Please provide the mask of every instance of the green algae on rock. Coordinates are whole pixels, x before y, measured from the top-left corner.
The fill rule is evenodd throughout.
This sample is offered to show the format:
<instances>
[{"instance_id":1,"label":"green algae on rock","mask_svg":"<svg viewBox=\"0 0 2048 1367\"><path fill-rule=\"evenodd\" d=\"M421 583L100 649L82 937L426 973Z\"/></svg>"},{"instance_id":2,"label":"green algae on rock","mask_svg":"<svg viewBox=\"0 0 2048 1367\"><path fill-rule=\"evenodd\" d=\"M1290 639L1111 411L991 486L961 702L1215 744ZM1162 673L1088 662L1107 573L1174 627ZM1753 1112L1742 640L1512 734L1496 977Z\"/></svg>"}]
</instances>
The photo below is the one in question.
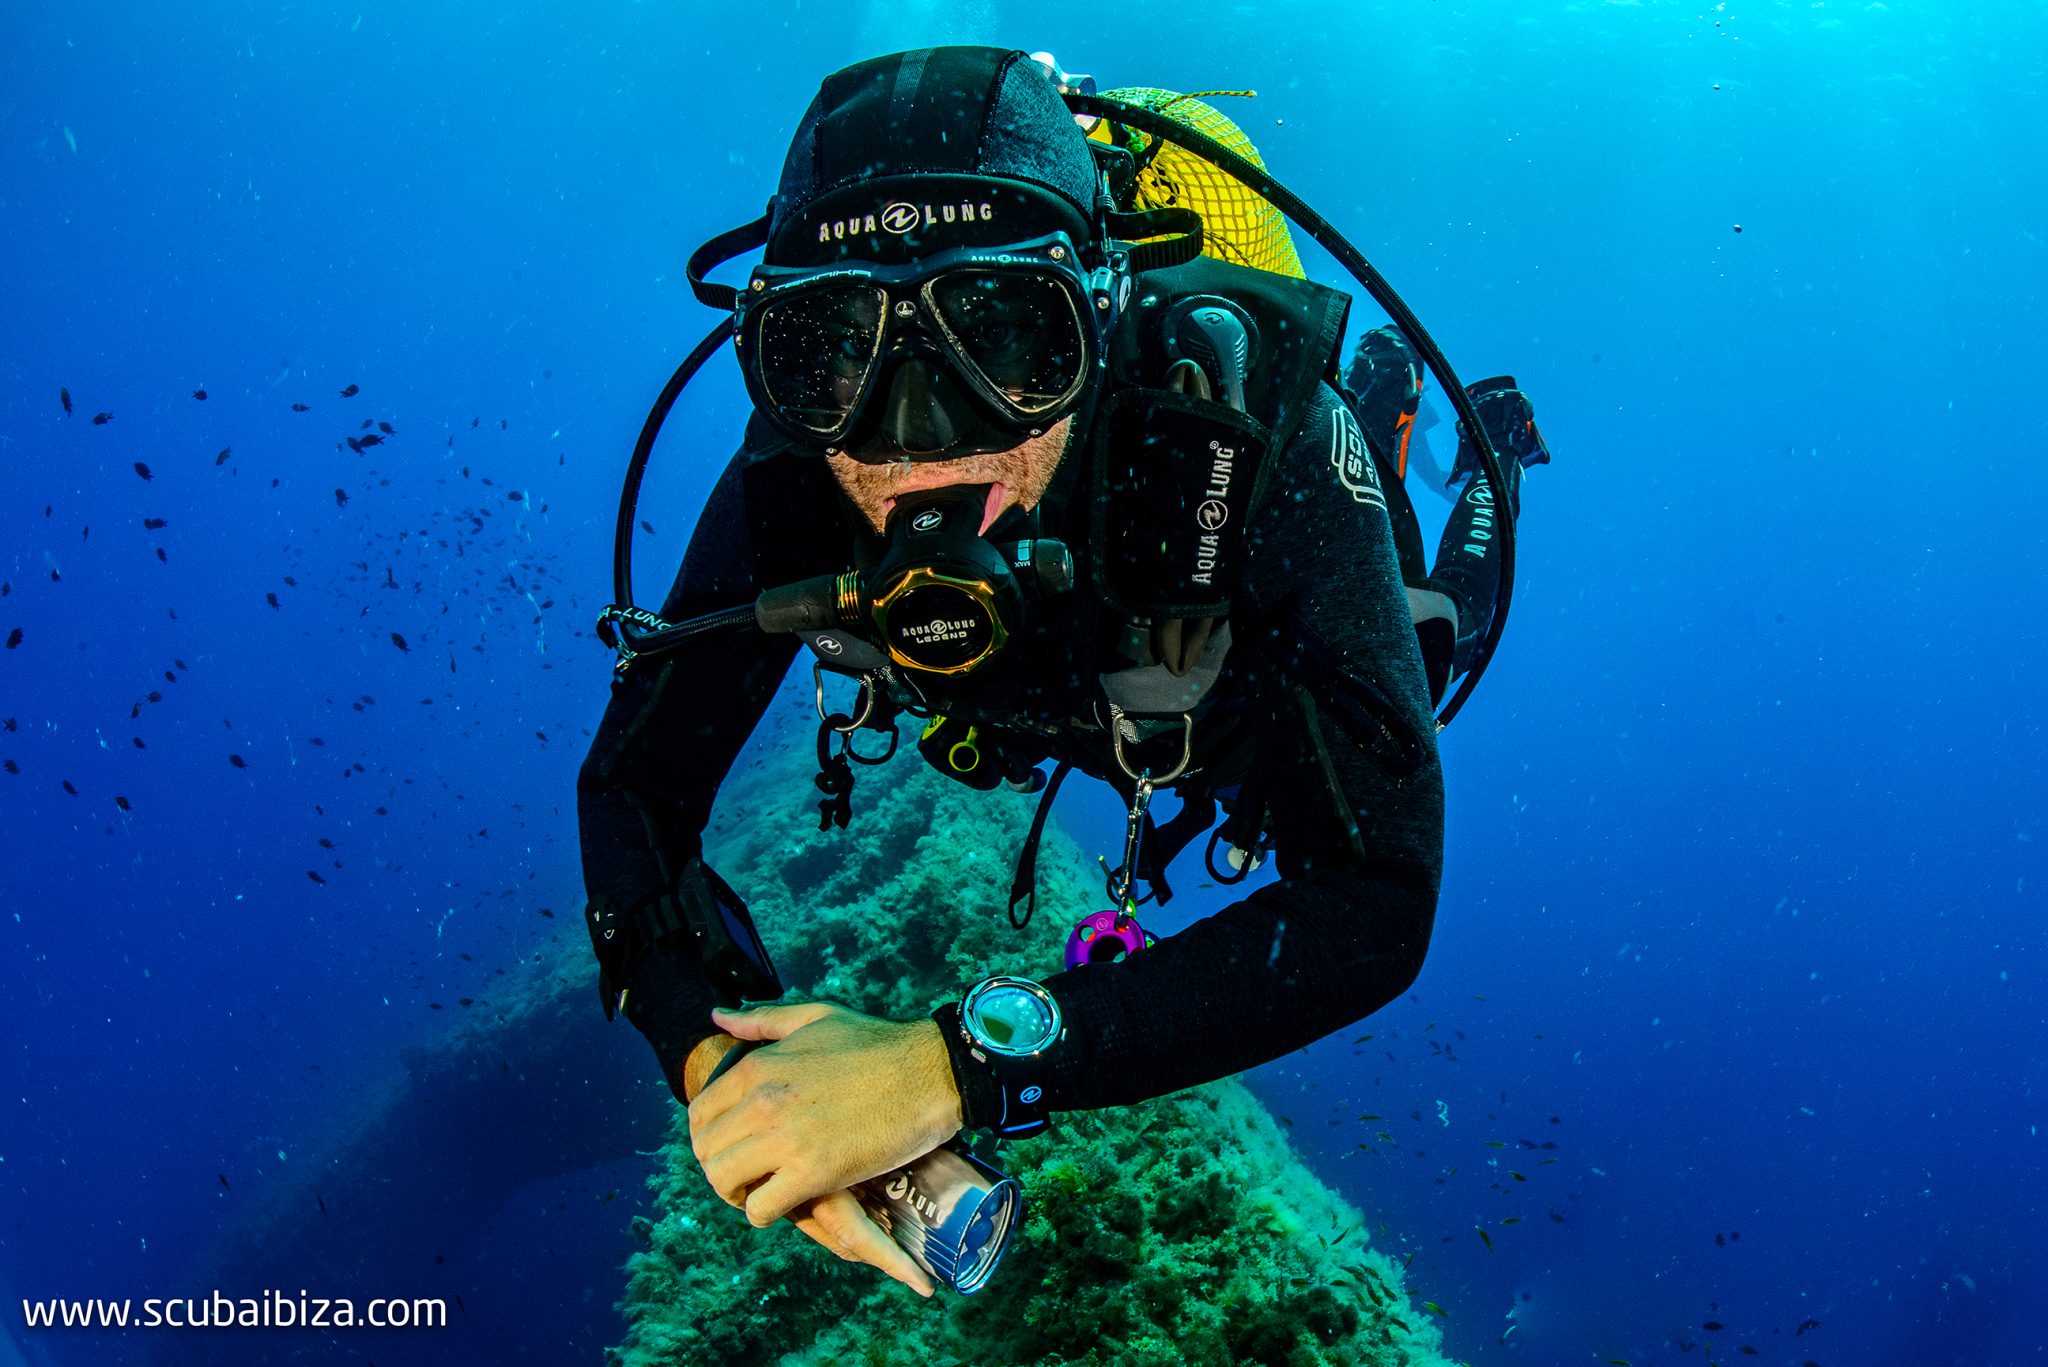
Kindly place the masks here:
<instances>
[{"instance_id":1,"label":"green algae on rock","mask_svg":"<svg viewBox=\"0 0 2048 1367\"><path fill-rule=\"evenodd\" d=\"M686 1115L680 1109L653 1188L658 1219L634 1222L648 1247L628 1261L627 1341L607 1356L613 1367L773 1364L777 1367L932 1367L998 1363L1029 1367L1375 1367L1443 1365L1439 1325L1408 1299L1399 1265L1368 1246L1363 1217L1302 1166L1270 1114L1232 1078L1130 1107L1062 1114L1048 1133L1004 1147L998 1163L1024 1187L1027 1223L987 1288L966 1298L942 1290L927 1302L868 1266L840 1261L785 1222L761 1231L711 1192L689 1147ZM750 903L792 999L827 999L879 1017L914 1018L990 971L1042 976L1056 970L1067 926L1101 900L1100 880L1072 841L1049 829L1039 863L1040 912L1026 932L1013 931L1003 910L1013 861L1030 819L1030 798L975 793L907 759L860 771L851 829L818 834L811 814L808 745L769 739L759 762L729 779L707 841L707 857Z\"/></svg>"}]
</instances>

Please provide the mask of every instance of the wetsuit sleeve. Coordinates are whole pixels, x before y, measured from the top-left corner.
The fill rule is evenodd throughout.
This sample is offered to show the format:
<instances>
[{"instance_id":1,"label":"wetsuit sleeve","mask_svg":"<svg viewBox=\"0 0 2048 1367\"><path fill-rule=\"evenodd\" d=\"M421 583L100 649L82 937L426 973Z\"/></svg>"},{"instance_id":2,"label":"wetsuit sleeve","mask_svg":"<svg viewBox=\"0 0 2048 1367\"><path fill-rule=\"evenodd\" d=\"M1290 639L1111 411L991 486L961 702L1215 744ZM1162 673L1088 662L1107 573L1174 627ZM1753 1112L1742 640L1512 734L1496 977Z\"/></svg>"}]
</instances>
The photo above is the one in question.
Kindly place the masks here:
<instances>
[{"instance_id":1,"label":"wetsuit sleeve","mask_svg":"<svg viewBox=\"0 0 2048 1367\"><path fill-rule=\"evenodd\" d=\"M798 647L793 638L746 632L709 635L665 656L638 661L614 682L610 700L578 779L578 812L585 885L591 900L608 899L631 914L670 893L683 866L698 854L716 792L777 689ZM683 1065L692 1047L716 1030L708 1019L715 998L695 955L671 940L651 946L629 946L621 956L631 967L609 988L626 990L625 1014L653 1045L672 1090L681 1100ZM714 486L663 608L662 616L674 621L750 601L758 594L742 472L752 453L743 447Z\"/></svg>"},{"instance_id":2,"label":"wetsuit sleeve","mask_svg":"<svg viewBox=\"0 0 2048 1367\"><path fill-rule=\"evenodd\" d=\"M1251 780L1267 792L1281 880L1128 959L1068 971L1048 980L1070 1029L1051 1081L1058 1109L1087 1109L1141 1101L1257 1066L1349 1025L1400 995L1417 975L1429 943L1441 874L1444 798L1434 728L1385 501L1351 412L1326 388L1318 395L1248 532L1248 604L1233 614L1233 632L1247 647L1247 697L1257 753Z\"/></svg>"}]
</instances>

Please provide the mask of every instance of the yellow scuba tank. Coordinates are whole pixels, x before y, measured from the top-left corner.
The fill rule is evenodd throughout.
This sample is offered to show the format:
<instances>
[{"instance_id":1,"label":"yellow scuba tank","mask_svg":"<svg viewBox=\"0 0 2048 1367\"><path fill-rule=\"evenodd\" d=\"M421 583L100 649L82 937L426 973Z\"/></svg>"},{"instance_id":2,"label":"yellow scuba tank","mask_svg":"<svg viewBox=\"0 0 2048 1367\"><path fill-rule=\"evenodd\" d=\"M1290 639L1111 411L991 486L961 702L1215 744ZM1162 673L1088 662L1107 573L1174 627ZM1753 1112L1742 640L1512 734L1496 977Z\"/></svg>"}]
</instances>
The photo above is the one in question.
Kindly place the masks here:
<instances>
[{"instance_id":1,"label":"yellow scuba tank","mask_svg":"<svg viewBox=\"0 0 2048 1367\"><path fill-rule=\"evenodd\" d=\"M1202 253L1229 262L1299 278L1307 278L1283 214L1262 197L1194 153L1137 131L1098 120L1087 134L1091 139L1127 148L1138 161L1134 209L1143 210L1180 206L1194 210L1203 220ZM1196 96L1138 86L1104 92L1109 97L1151 109L1213 139L1259 166L1265 165L1251 140L1234 121ZM1207 95L1246 94L1250 92L1209 91Z\"/></svg>"}]
</instances>

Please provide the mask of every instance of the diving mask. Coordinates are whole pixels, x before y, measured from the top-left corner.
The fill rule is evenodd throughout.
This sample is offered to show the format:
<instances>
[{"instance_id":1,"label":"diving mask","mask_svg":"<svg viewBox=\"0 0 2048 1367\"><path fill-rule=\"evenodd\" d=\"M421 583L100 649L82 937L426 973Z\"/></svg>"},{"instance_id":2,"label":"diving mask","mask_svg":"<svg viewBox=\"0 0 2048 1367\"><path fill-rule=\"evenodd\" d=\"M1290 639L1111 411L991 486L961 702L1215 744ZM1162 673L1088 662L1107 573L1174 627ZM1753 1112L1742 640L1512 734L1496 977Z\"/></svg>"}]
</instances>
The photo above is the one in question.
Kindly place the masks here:
<instances>
[{"instance_id":1,"label":"diving mask","mask_svg":"<svg viewBox=\"0 0 2048 1367\"><path fill-rule=\"evenodd\" d=\"M1109 325L1115 313L1114 271L1085 271L1067 234L1059 232L1007 247L964 246L899 266L847 261L824 267L757 266L736 310L736 338L744 379L757 411L798 442L856 456L882 435L883 460L933 460L1003 450L1042 433L1080 406L1102 368Z\"/></svg>"}]
</instances>

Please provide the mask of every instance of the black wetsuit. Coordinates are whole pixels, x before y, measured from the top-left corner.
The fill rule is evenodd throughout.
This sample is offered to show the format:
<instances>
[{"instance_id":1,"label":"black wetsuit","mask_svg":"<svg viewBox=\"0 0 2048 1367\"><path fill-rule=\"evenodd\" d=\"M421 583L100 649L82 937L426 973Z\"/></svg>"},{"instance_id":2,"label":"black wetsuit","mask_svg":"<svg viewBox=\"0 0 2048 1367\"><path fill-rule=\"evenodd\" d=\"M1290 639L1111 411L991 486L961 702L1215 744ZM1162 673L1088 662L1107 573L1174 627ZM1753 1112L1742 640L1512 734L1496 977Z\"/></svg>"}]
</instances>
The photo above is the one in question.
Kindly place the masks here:
<instances>
[{"instance_id":1,"label":"black wetsuit","mask_svg":"<svg viewBox=\"0 0 2048 1367\"><path fill-rule=\"evenodd\" d=\"M1360 429L1336 390L1319 387L1247 531L1246 577L1230 618L1232 640L1222 673L1196 715L1194 782L1261 797L1281 879L1132 957L1046 978L1069 1029L1048 1086L1059 1111L1139 1102L1256 1066L1349 1025L1395 998L1415 979L1429 944L1442 864L1443 794L1431 700L1403 583L1383 457L1359 461ZM578 782L587 889L628 908L664 896L683 861L696 855L717 789L799 649L793 638L744 634L703 637L658 666L639 665L618 683ZM845 568L860 535L821 462L795 465L758 423L712 492L662 612L670 621L750 601L763 588ZM1073 590L983 672L992 677L948 699L947 714L1017 720L1020 743L1130 791L1110 752L1098 680L1116 624L1085 590ZM639 961L625 1012L650 1040L679 1099L684 1059L710 1033L713 996L695 959L671 941ZM822 496L838 504L842 540L777 536L804 521L791 509ZM988 1123L988 1082L964 1078L968 1124ZM782 476L808 468L799 490Z\"/></svg>"}]
</instances>

